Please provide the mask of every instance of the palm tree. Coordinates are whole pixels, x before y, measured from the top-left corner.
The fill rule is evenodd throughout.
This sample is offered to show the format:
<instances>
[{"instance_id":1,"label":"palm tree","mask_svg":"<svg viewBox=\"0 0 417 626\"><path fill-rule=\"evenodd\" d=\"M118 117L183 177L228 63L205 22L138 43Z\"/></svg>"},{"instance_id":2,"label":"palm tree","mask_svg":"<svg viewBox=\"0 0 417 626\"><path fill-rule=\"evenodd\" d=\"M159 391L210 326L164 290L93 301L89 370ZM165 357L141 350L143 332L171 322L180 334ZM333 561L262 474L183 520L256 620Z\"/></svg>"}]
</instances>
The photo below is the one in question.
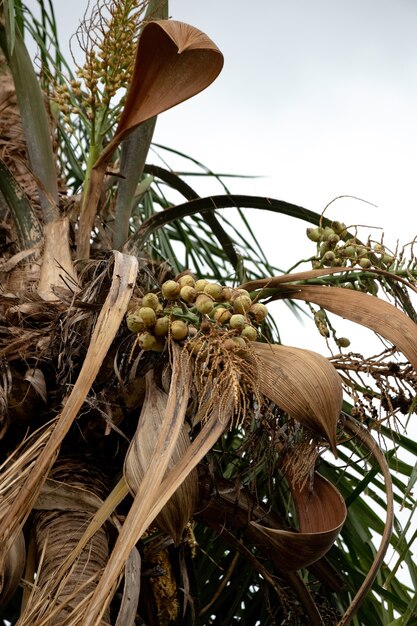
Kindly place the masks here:
<instances>
[{"instance_id":1,"label":"palm tree","mask_svg":"<svg viewBox=\"0 0 417 626\"><path fill-rule=\"evenodd\" d=\"M167 1L102 0L85 19L77 36L86 59L73 75L59 48L52 3L39 0L41 19L30 14L18 0L3 0L0 36L4 59L1 66L2 138L0 193L2 249L2 329L0 557L0 618L19 625L248 624L331 624L402 625L415 623L417 574L412 555L416 443L404 434L403 420L416 411L417 319L410 295L415 290L416 264L412 246L392 255L381 242L360 241L360 230L280 200L230 194L223 180L187 156L181 156L222 185L224 194L201 198L179 173L149 162L148 154L157 115L208 87L222 69L223 55L207 36L191 26L168 20ZM307 221L312 264L287 273L269 265L241 210L244 206ZM268 312L268 302L284 299L295 313L307 311L330 349L329 356L280 344L278 327ZM337 315L354 321L384 339L380 354L363 356L348 351L349 341L337 333ZM38 44L40 67L34 71L21 34L26 30ZM410 513L403 528L397 514L400 507ZM171 150L156 146L167 162ZM221 208L229 208L231 217L218 216ZM394 556L383 561L389 546Z\"/></svg>"}]
</instances>

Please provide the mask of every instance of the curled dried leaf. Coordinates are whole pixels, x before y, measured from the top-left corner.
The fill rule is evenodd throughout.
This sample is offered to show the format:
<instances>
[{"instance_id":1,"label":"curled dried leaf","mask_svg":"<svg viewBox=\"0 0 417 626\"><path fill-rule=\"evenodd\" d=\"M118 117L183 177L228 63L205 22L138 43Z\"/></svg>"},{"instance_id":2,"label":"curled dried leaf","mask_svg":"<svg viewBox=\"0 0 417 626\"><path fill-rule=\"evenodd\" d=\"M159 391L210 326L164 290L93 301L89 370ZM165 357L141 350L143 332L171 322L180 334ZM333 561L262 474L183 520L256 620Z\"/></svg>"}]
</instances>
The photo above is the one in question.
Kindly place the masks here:
<instances>
[{"instance_id":1,"label":"curled dried leaf","mask_svg":"<svg viewBox=\"0 0 417 626\"><path fill-rule=\"evenodd\" d=\"M342 387L341 380L335 369L327 359L315 352L287 346L256 343L252 347L260 362L259 373L260 391L280 408L302 424L325 438L329 443L332 450L336 455L336 429L342 405Z\"/></svg>"},{"instance_id":2,"label":"curled dried leaf","mask_svg":"<svg viewBox=\"0 0 417 626\"><path fill-rule=\"evenodd\" d=\"M279 553L279 566L282 570L293 571L306 567L323 557L334 543L345 521L347 513L346 506L340 493L330 482L316 473L314 477L314 484L311 490L308 484L301 488L294 484L290 484L292 494L298 518L300 532L296 532L266 527L256 522L250 522L256 528L265 536L270 544Z\"/></svg>"},{"instance_id":3,"label":"curled dried leaf","mask_svg":"<svg viewBox=\"0 0 417 626\"><path fill-rule=\"evenodd\" d=\"M371 295L356 291L325 286L284 284L281 291L275 295L274 299L287 297L317 304L330 312L364 326L372 330L388 340L407 357L417 371L417 324L402 311L386 301Z\"/></svg>"},{"instance_id":4,"label":"curled dried leaf","mask_svg":"<svg viewBox=\"0 0 417 626\"><path fill-rule=\"evenodd\" d=\"M125 105L114 137L94 167L107 161L116 147L125 136L138 125L199 93L211 84L221 71L223 64L223 55L211 39L193 26L173 20L154 20L145 25L139 38L134 69Z\"/></svg>"}]
</instances>

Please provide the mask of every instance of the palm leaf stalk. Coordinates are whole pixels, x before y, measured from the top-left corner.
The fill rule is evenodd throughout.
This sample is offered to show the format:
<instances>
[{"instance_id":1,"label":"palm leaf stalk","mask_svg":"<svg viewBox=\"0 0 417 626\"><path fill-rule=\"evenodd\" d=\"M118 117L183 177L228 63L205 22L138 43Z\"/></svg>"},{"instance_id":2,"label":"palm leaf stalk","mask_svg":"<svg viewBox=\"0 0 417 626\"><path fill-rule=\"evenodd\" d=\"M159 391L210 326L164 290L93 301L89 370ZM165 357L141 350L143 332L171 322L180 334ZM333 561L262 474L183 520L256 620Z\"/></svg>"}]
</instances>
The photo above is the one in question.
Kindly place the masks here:
<instances>
[{"instance_id":1,"label":"palm leaf stalk","mask_svg":"<svg viewBox=\"0 0 417 626\"><path fill-rule=\"evenodd\" d=\"M60 51L52 3L40 2L40 21L11 0L2 4L1 42L13 79L22 125L18 162L26 159L28 176L22 177L12 157L1 164L2 255L1 409L0 522L0 618L20 626L50 624L95 626L147 624L286 624L414 624L413 588L417 575L412 555L416 445L401 429L402 418L416 412L417 330L413 299L416 288L416 264L407 247L395 255L380 242L360 240L360 230L278 199L231 194L222 179L193 159L180 155L223 186L224 193L203 198L187 181L189 175L147 162L156 116L206 88L220 72L224 58L214 42L192 26L166 19L168 3L110 0L97 4L78 32L87 62L66 79L67 64ZM248 207L306 221L311 250L310 266L284 272L269 264L240 209ZM279 323L269 314L268 303L279 299L311 313L313 326L332 348L331 356L278 343ZM385 341L381 353L373 356L347 352L349 339L339 335L337 317L347 318ZM24 26L40 46L41 78L31 66L20 29ZM398 576L401 559L405 562L411 583ZM398 508L409 511L405 528L400 527ZM217 210L223 208L241 220L242 228ZM395 561L384 561L389 546L395 552ZM119 88L126 90L121 99L113 98ZM20 269L19 283L10 279Z\"/></svg>"}]
</instances>

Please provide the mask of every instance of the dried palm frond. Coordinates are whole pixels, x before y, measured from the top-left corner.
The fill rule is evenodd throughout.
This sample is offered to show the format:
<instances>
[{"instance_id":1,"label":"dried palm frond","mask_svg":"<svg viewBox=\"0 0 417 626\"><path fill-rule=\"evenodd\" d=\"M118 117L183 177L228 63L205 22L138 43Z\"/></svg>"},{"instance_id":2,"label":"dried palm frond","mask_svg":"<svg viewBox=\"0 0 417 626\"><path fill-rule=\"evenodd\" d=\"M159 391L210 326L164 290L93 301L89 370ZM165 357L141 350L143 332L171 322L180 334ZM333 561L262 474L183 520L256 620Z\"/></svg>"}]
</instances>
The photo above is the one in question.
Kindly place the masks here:
<instances>
[{"instance_id":1,"label":"dried palm frond","mask_svg":"<svg viewBox=\"0 0 417 626\"><path fill-rule=\"evenodd\" d=\"M137 430L131 442L124 464L124 475L127 483L132 493L136 494L154 454L166 410L168 399L168 394L158 388L155 382L153 371L146 376L146 395L139 419ZM183 531L191 518L196 505L198 490L197 473L194 469L178 488L155 519L155 524L173 538L175 544L179 544L182 537ZM189 427L184 423L179 434L176 446L171 455L167 469L167 473L179 460L184 454L190 444L189 435Z\"/></svg>"},{"instance_id":2,"label":"dried palm frond","mask_svg":"<svg viewBox=\"0 0 417 626\"><path fill-rule=\"evenodd\" d=\"M138 43L132 76L124 107L116 131L104 150L99 155L92 169L83 198L78 234L77 251L78 258L89 258L90 234L93 226L107 165L118 145L129 133L141 124L205 89L218 75L223 65L223 57L219 49L204 33L193 27L180 22L164 20L155 20L147 23L143 28Z\"/></svg>"},{"instance_id":3,"label":"dried palm frond","mask_svg":"<svg viewBox=\"0 0 417 626\"><path fill-rule=\"evenodd\" d=\"M7 543L14 538L23 521L27 518L54 462L63 440L76 417L79 410L95 379L114 337L125 314L135 281L137 268L136 259L115 253L115 264L112 284L97 321L80 374L72 391L66 401L58 419L48 433L49 437L38 457L34 471L27 475L22 483L21 488L4 517L0 522L1 531Z\"/></svg>"}]
</instances>

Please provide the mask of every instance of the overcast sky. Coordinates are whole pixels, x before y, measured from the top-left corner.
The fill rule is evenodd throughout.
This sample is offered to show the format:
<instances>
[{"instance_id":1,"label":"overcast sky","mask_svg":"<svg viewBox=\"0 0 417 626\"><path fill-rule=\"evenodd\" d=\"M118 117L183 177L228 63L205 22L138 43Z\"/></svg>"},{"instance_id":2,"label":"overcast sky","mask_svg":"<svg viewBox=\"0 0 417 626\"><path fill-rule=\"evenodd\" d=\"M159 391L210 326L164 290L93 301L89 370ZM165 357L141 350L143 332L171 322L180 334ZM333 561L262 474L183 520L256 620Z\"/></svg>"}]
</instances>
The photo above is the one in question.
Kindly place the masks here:
<instances>
[{"instance_id":1,"label":"overcast sky","mask_svg":"<svg viewBox=\"0 0 417 626\"><path fill-rule=\"evenodd\" d=\"M397 239L405 243L417 236L417 122L417 2L410 0L268 0L256 3L252 0L170 0L171 18L191 23L211 37L224 54L225 64L221 74L209 88L190 100L159 116L154 137L155 141L191 155L215 171L260 175L256 180L230 182L232 191L275 197L321 212L333 198L343 195L356 196L376 205L372 206L352 199L339 200L328 209L326 216L353 224L364 224L384 227L387 242L394 244ZM306 225L249 209L247 213L273 264L286 270L298 257L313 254L313 247L304 236ZM87 6L87 0L74 0L70 3L59 1L54 2L62 44L66 43L81 19ZM194 180L193 185L204 194L202 183ZM380 231L372 231L376 239Z\"/></svg>"}]
</instances>

